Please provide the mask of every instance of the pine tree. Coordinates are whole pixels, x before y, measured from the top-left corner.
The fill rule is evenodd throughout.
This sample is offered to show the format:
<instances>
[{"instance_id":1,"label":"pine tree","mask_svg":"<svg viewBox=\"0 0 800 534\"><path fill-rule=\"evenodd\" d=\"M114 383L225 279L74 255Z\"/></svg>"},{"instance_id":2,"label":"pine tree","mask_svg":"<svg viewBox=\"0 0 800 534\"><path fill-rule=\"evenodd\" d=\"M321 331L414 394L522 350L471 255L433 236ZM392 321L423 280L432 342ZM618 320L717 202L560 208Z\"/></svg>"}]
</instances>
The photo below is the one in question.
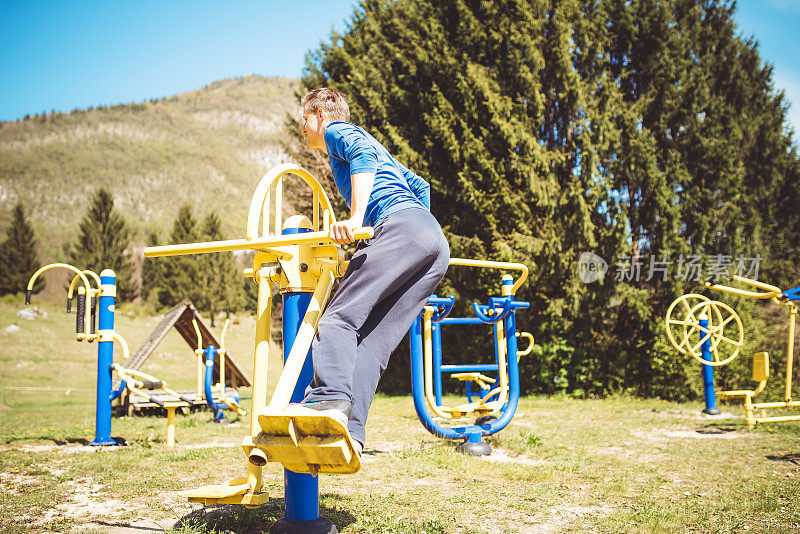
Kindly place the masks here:
<instances>
[{"instance_id":1,"label":"pine tree","mask_svg":"<svg viewBox=\"0 0 800 534\"><path fill-rule=\"evenodd\" d=\"M157 289L159 286L161 273L163 262L160 258L149 258L145 257L142 264L141 275L140 295L143 301L147 301L151 294L157 294ZM158 245L160 239L157 231L152 230L147 234L146 245L151 246Z\"/></svg>"},{"instance_id":2,"label":"pine tree","mask_svg":"<svg viewBox=\"0 0 800 534\"><path fill-rule=\"evenodd\" d=\"M173 306L185 298L189 298L194 303L202 302L203 296L203 286L199 266L200 260L198 255L190 255L186 256L180 256L157 258L161 263L157 270L158 274L158 302L163 306ZM199 238L197 223L192 214L190 206L185 205L180 208L170 236L170 244L176 244L197 242Z\"/></svg>"},{"instance_id":3,"label":"pine tree","mask_svg":"<svg viewBox=\"0 0 800 534\"><path fill-rule=\"evenodd\" d=\"M7 232L7 239L0 244L0 295L25 291L30 278L40 267L37 250L37 240L32 226L25 213L22 203L16 205L12 211L12 216ZM33 292L38 292L45 288L45 278L39 277L33 288Z\"/></svg>"},{"instance_id":4,"label":"pine tree","mask_svg":"<svg viewBox=\"0 0 800 534\"><path fill-rule=\"evenodd\" d=\"M519 314L520 328L535 331L543 358L523 360L523 387L548 392L559 388L576 395L601 394L630 387L641 393L678 397L691 394L686 375L697 371L661 342L663 313L674 297L694 287L676 277L647 279L649 257L748 253L770 256L774 272L796 263L800 163L789 132L784 131L785 99L772 87L771 68L760 59L755 42L737 37L732 2L723 0L604 0L547 2L543 0L400 0L393 2L362 1L345 33L336 34L307 56L302 88L331 87L348 95L352 121L370 132L406 165L431 182L431 209L445 230L453 256L525 262L532 274L519 296L532 302L531 310ZM497 293L497 275L452 268L443 290L469 302ZM610 270L602 282L583 284L577 275L576 261L582 251L592 251L609 261ZM642 276L635 280L617 279L615 260L643 261ZM448 353L474 361L473 347L491 348L473 340L453 339ZM319 155L308 154L295 132L290 151L302 165L322 167Z\"/></svg>"},{"instance_id":5,"label":"pine tree","mask_svg":"<svg viewBox=\"0 0 800 534\"><path fill-rule=\"evenodd\" d=\"M121 301L132 301L138 293L137 283L132 279L134 272L134 266L128 249L130 245L130 232L126 223L114 206L114 201L110 192L104 188L100 188L96 192L86 213L79 224L80 231L77 242L73 243L68 254L68 261L78 268L92 270L98 274L104 269L111 269L115 272L117 287L117 299Z\"/></svg>"},{"instance_id":6,"label":"pine tree","mask_svg":"<svg viewBox=\"0 0 800 534\"><path fill-rule=\"evenodd\" d=\"M234 311L241 306L241 287L233 255L228 252L201 255L199 259L200 278L202 286L202 296L197 305L200 309L207 310L213 327L216 314L223 310L229 310ZM224 239L221 229L221 221L218 215L212 211L204 220L200 236L202 241L216 241Z\"/></svg>"}]
</instances>

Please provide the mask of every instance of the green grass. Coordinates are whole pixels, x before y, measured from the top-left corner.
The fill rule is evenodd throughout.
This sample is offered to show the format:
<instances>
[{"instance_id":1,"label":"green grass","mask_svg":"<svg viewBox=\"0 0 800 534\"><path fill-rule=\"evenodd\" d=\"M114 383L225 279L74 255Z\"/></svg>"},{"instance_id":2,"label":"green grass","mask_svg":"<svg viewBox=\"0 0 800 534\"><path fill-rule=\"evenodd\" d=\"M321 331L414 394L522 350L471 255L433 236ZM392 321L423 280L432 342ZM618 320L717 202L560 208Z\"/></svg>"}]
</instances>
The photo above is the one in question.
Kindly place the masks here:
<instances>
[{"instance_id":1,"label":"green grass","mask_svg":"<svg viewBox=\"0 0 800 534\"><path fill-rule=\"evenodd\" d=\"M711 419L699 416L700 405L621 397L580 401L567 398L528 397L521 400L517 416L508 428L490 440L495 452L491 459L470 458L457 454L455 444L433 438L417 421L410 397L377 397L371 413L362 471L352 476L320 476L321 513L336 524L340 532L411 533L619 532L624 533L711 532L800 533L800 423L774 424L747 430L740 405L722 406L727 417ZM12 335L0 329L0 343L5 348L0 374L2 386L51 387L53 392L7 390L0 422L0 532L108 532L140 520L156 521L171 533L264 532L284 514L282 468L269 464L263 477L271 502L255 510L229 505L206 507L189 504L178 496L177 491L244 476L245 459L239 445L247 431L248 417L226 428L210 423L210 412L200 411L177 417L177 447L169 450L164 443L164 417L117 417L112 421L112 435L126 439L127 447L100 450L83 445L94 433L94 396L90 390L94 379L94 347L72 341L72 320L57 305L44 305L49 317L27 322L15 316L22 303L8 299L0 303L0 327L16 321L23 330ZM193 354L180 338L166 340L154 355L149 372L178 384L194 383ZM231 351L249 375L252 326L245 318L229 332ZM121 316L117 322L120 331L135 347L155 324L155 318ZM279 355L276 347L269 382L276 381ZM75 387L70 396L55 388Z\"/></svg>"}]
</instances>

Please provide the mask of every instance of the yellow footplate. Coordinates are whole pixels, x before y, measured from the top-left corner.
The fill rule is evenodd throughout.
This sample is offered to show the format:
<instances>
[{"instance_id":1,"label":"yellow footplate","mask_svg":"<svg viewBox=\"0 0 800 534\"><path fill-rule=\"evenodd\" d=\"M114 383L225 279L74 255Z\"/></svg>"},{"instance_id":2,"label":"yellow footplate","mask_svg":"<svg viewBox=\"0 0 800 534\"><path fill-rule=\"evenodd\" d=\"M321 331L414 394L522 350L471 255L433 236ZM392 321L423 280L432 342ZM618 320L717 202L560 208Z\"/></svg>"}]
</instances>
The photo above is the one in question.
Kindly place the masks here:
<instances>
[{"instance_id":1,"label":"yellow footplate","mask_svg":"<svg viewBox=\"0 0 800 534\"><path fill-rule=\"evenodd\" d=\"M219 504L239 504L247 506L258 506L268 502L268 495L266 492L252 493L248 493L250 488L246 478L232 480L225 484L215 485L210 485L180 492L179 495L188 499L189 502L199 502L206 505Z\"/></svg>"},{"instance_id":2,"label":"yellow footplate","mask_svg":"<svg viewBox=\"0 0 800 534\"><path fill-rule=\"evenodd\" d=\"M348 474L357 472L362 466L353 441L347 429L340 421L325 415L293 414L291 407L283 412L271 413L265 409L257 418L262 431L253 439L254 447L262 451L266 456L267 461L280 463L286 468L297 473L307 473L315 475L319 473Z\"/></svg>"}]
</instances>

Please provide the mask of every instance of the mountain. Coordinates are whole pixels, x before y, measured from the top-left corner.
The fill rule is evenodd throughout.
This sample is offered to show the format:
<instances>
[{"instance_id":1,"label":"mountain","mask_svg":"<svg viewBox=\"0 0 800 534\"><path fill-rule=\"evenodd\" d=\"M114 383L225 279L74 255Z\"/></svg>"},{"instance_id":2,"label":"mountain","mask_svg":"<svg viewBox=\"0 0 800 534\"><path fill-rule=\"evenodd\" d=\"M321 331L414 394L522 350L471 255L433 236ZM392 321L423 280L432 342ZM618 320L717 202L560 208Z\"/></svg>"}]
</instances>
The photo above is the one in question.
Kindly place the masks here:
<instances>
[{"instance_id":1,"label":"mountain","mask_svg":"<svg viewBox=\"0 0 800 534\"><path fill-rule=\"evenodd\" d=\"M61 261L78 232L78 225L95 190L102 184L114 194L115 204L132 228L137 256L149 229L157 230L165 243L179 208L188 202L198 220L214 209L222 217L224 234L231 238L243 236L250 196L262 175L272 166L290 161L282 146L284 122L288 112L300 112L295 92L298 82L294 79L248 76L215 82L198 90L144 102L44 114L18 121L0 123L0 232L6 232L12 206L21 201L26 207L40 242L40 257L43 262Z\"/></svg>"}]
</instances>

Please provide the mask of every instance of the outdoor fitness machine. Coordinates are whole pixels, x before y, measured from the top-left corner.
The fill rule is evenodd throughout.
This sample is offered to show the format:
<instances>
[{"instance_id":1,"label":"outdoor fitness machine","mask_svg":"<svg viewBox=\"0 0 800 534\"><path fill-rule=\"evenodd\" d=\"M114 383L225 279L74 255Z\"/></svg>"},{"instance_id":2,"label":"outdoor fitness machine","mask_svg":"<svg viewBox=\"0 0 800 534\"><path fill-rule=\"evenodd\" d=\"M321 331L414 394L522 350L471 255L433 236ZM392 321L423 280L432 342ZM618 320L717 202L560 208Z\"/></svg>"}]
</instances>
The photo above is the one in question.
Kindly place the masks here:
<instances>
[{"instance_id":1,"label":"outdoor fitness machine","mask_svg":"<svg viewBox=\"0 0 800 534\"><path fill-rule=\"evenodd\" d=\"M696 356L689 350L689 325L697 324L697 328L708 328L708 315L703 313L707 310L701 310L700 303L711 302L709 298L699 294L692 293L684 295L673 301L666 313L666 329L668 338L671 343L680 353L690 355L698 359L701 363L705 408L701 411L708 415L717 415L721 413L716 404L713 366L704 362L712 360L711 353L712 343L711 339L705 339L694 351L702 350L702 356ZM718 340L714 347L718 345Z\"/></svg>"},{"instance_id":2,"label":"outdoor fitness machine","mask_svg":"<svg viewBox=\"0 0 800 534\"><path fill-rule=\"evenodd\" d=\"M340 250L328 237L329 226L337 221L328 197L313 175L296 165L286 164L274 168L263 177L257 187L249 208L245 239L151 247L145 248L145 256L152 257L255 249L252 269L244 272L258 284L258 296L250 431L243 441L247 475L224 484L207 486L183 492L189 501L207 504L239 504L254 508L269 500L262 482L262 467L269 461L284 465L285 517L272 526L270 532L338 532L328 519L319 517L318 473L354 473L360 469L360 459L346 428L333 418L322 416L292 416L289 402L300 402L313 376L310 347L320 317L327 303L335 277L344 275L347 265ZM285 363L271 400L267 404L267 375L273 283L283 299L283 334ZM299 177L310 187L312 194L311 217L296 215L282 221L283 177L288 174ZM372 228L359 228L354 233L357 240L372 237Z\"/></svg>"},{"instance_id":3,"label":"outdoor fitness machine","mask_svg":"<svg viewBox=\"0 0 800 534\"><path fill-rule=\"evenodd\" d=\"M210 343L204 350L203 347L203 337L197 322L194 311L192 311L192 322L198 341L198 348L194 350L198 358L198 396L204 396L207 404L214 414L214 422L222 424L228 424L228 420L224 416L224 409L235 411L239 416L245 416L246 412L240 408L238 395L234 393L227 393L225 385L225 369L227 352L224 341L230 321L230 313L227 313L221 336L219 349ZM220 358L219 371L219 383L213 386L213 370L217 354Z\"/></svg>"},{"instance_id":4,"label":"outdoor fitness machine","mask_svg":"<svg viewBox=\"0 0 800 534\"><path fill-rule=\"evenodd\" d=\"M50 269L63 268L75 273L68 290L67 299L67 312L71 311L77 283L76 341L98 342L96 401L96 422L95 439L89 444L97 446L119 445L110 435L111 423L112 401L120 396L126 387L159 405L167 410L167 446L174 446L174 412L177 407L192 406L192 401L167 387L166 382L148 374L128 369L113 362L113 344L116 340L121 346L125 361L129 356L128 345L122 336L114 331L114 319L116 288L115 273L109 269L103 270L99 276L91 270L81 270L69 264L55 263L41 268L32 275L26 290L26 305L30 305L33 285L40 275ZM112 371L117 371L122 381L117 391L112 389ZM162 391L175 401L161 401L152 397L153 391ZM90 280L95 282L96 286L92 286Z\"/></svg>"},{"instance_id":5,"label":"outdoor fitness machine","mask_svg":"<svg viewBox=\"0 0 800 534\"><path fill-rule=\"evenodd\" d=\"M670 340L678 350L695 358L705 366L715 367L729 363L738 355L743 344L743 328L740 318L733 309L723 303L695 295L697 302L689 307L682 319L676 319L670 316L677 301L669 309L667 315L667 330ZM792 383L795 324L798 311L797 303L800 299L800 286L784 291L777 287L758 281L734 275L733 280L754 289L748 290L717 284L706 283L707 287L740 296L764 300L771 300L778 305L787 307L789 312L789 324L786 357L786 366L783 401L754 403L752 398L763 391L769 378L769 356L767 352L756 353L753 357L753 378L758 384L755 390L736 390L719 392L720 398L743 398L746 421L751 428L760 423L793 421L800 420L800 415L766 417L765 409L778 408L800 408L800 401L792 400ZM755 415L755 410L761 410L760 416Z\"/></svg>"},{"instance_id":6,"label":"outdoor fitness machine","mask_svg":"<svg viewBox=\"0 0 800 534\"><path fill-rule=\"evenodd\" d=\"M529 275L525 264L451 258L449 265L521 271L516 283L509 274L503 275L501 297L491 297L486 305L472 303L474 317L448 318L455 303L455 297L441 298L433 295L410 328L410 343L413 398L417 414L424 427L437 437L465 441L460 447L461 452L472 455L491 455L491 447L481 438L498 432L507 426L515 414L520 394L518 363L519 357L530 353L534 344L533 336L526 332L516 332L516 311L531 306L528 302L514 300L514 296ZM446 325L479 325L490 326L494 333L494 364L443 365L441 328ZM447 407L442 401L442 377L446 374L466 384L467 403ZM522 353L517 350L517 337L528 338L528 345ZM465 426L462 419L476 416L475 423ZM497 373L497 378L486 377L485 372ZM474 395L470 386L474 383L479 391Z\"/></svg>"}]
</instances>

